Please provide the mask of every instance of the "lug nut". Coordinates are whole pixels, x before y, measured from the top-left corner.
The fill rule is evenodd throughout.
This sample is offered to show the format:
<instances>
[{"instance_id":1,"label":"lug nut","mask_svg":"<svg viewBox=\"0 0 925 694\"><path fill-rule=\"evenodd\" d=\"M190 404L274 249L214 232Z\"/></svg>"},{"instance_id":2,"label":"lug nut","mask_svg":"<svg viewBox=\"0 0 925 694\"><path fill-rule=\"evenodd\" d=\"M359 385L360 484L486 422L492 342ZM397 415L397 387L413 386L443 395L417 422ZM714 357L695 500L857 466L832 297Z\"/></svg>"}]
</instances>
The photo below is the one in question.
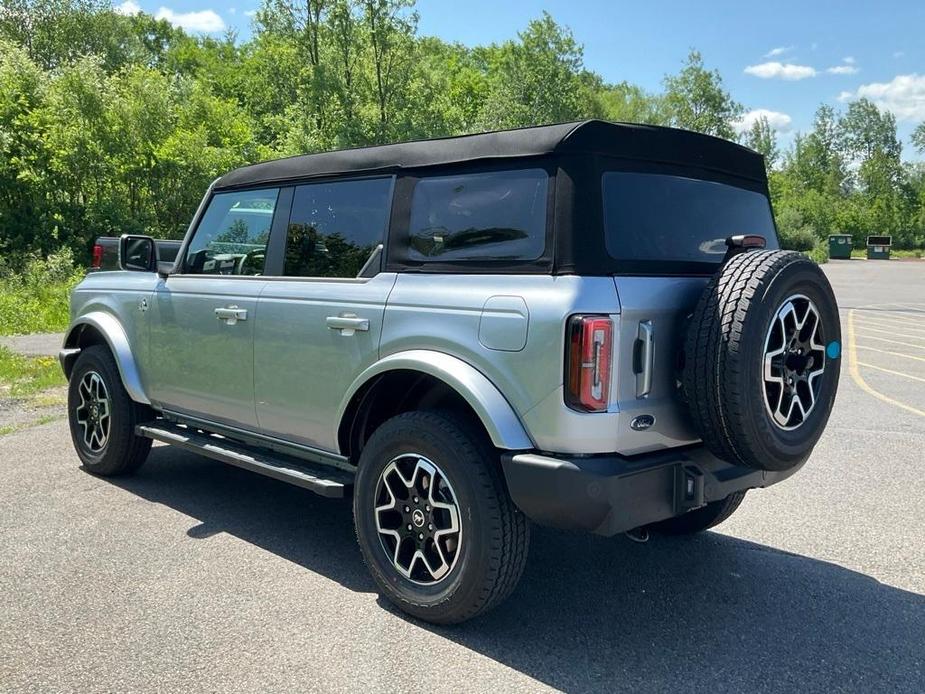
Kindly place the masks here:
<instances>
[{"instance_id":1,"label":"lug nut","mask_svg":"<svg viewBox=\"0 0 925 694\"><path fill-rule=\"evenodd\" d=\"M405 507L404 505L404 510L406 513L410 512L410 508L406 505Z\"/></svg>"},{"instance_id":2,"label":"lug nut","mask_svg":"<svg viewBox=\"0 0 925 694\"><path fill-rule=\"evenodd\" d=\"M425 511L429 512L431 510L429 505L425 504Z\"/></svg>"},{"instance_id":3,"label":"lug nut","mask_svg":"<svg viewBox=\"0 0 925 694\"><path fill-rule=\"evenodd\" d=\"M416 504L420 503L419 502L419 498L416 496L414 497L413 498L413 502Z\"/></svg>"},{"instance_id":4,"label":"lug nut","mask_svg":"<svg viewBox=\"0 0 925 694\"><path fill-rule=\"evenodd\" d=\"M419 539L422 540L424 539L424 537L423 533L419 533Z\"/></svg>"},{"instance_id":5,"label":"lug nut","mask_svg":"<svg viewBox=\"0 0 925 694\"><path fill-rule=\"evenodd\" d=\"M428 523L428 530L433 530L433 525L430 523Z\"/></svg>"},{"instance_id":6,"label":"lug nut","mask_svg":"<svg viewBox=\"0 0 925 694\"><path fill-rule=\"evenodd\" d=\"M413 529L411 524L408 524L407 527L408 530L411 531Z\"/></svg>"}]
</instances>

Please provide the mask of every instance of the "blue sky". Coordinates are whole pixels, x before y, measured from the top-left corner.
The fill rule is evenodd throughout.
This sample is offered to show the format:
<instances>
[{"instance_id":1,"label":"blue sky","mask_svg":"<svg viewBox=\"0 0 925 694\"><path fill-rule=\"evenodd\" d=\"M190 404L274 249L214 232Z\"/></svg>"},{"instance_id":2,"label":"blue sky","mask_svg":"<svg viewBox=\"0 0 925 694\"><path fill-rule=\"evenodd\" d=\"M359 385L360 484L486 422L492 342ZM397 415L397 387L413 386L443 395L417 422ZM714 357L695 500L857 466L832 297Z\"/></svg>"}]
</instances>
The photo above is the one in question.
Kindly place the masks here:
<instances>
[{"instance_id":1,"label":"blue sky","mask_svg":"<svg viewBox=\"0 0 925 694\"><path fill-rule=\"evenodd\" d=\"M585 0L418 0L419 32L470 45L499 42L512 37L545 9L561 24L568 26L584 47L585 65L612 81L626 80L656 92L664 75L678 70L691 47L700 49L708 66L718 68L733 96L753 112L764 111L786 145L797 131L809 130L815 109L822 101L842 109L846 101L863 95L897 114L906 157L915 158L907 140L914 125L925 120L925 3L920 0L858 2L854 0L757 3L723 0L714 2ZM127 4L162 16L194 32L220 33L226 28L236 29L242 38L250 34L250 13L260 4L255 0L243 0L222 5L208 0L145 2Z\"/></svg>"}]
</instances>

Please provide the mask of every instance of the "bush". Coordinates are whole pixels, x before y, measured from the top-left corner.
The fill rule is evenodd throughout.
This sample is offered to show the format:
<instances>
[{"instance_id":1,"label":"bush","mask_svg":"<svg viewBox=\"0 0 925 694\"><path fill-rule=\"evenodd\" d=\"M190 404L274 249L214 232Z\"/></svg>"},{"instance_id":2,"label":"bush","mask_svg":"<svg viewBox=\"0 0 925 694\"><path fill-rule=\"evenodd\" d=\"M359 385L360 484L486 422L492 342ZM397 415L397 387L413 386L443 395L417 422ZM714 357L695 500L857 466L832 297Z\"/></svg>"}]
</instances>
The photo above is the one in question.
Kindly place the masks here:
<instances>
[{"instance_id":1,"label":"bush","mask_svg":"<svg viewBox=\"0 0 925 694\"><path fill-rule=\"evenodd\" d=\"M794 250L804 252L809 252L814 250L820 242L816 236L812 227L807 225L787 232L781 230L779 235L782 248L789 250Z\"/></svg>"},{"instance_id":2,"label":"bush","mask_svg":"<svg viewBox=\"0 0 925 694\"><path fill-rule=\"evenodd\" d=\"M812 248L806 251L806 255L815 262L820 265L828 262L829 258L828 244L824 241L818 240Z\"/></svg>"},{"instance_id":3,"label":"bush","mask_svg":"<svg viewBox=\"0 0 925 694\"><path fill-rule=\"evenodd\" d=\"M0 268L0 334L4 335L40 332L57 332L65 329L69 321L69 293L84 275L84 269L75 266L73 254L69 249L62 249L44 258L32 257L26 261L23 271L15 273L6 268Z\"/></svg>"}]
</instances>

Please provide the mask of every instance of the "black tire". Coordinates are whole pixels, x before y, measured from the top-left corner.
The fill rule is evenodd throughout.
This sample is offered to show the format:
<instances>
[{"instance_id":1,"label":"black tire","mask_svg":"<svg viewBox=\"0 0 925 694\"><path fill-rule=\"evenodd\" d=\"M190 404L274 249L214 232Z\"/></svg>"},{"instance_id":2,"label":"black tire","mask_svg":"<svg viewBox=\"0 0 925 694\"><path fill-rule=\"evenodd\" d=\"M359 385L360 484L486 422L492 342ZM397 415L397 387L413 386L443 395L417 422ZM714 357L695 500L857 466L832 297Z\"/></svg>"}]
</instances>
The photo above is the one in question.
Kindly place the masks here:
<instances>
[{"instance_id":1,"label":"black tire","mask_svg":"<svg viewBox=\"0 0 925 694\"><path fill-rule=\"evenodd\" d=\"M150 409L131 400L123 385L115 360L106 346L94 345L81 350L70 376L68 394L68 412L70 429L73 445L85 469L94 474L102 476L114 476L130 474L139 468L145 461L151 447L151 439L135 435L135 425L154 417ZM109 401L109 421L104 444L91 433L89 443L87 439L87 430L80 420L87 421L87 389L80 389L91 379L95 384L94 374L99 377Z\"/></svg>"},{"instance_id":2,"label":"black tire","mask_svg":"<svg viewBox=\"0 0 925 694\"><path fill-rule=\"evenodd\" d=\"M700 508L672 518L651 525L650 529L655 532L667 535L686 535L701 532L720 524L730 517L738 508L744 499L746 492L742 491L732 494L721 500L711 502Z\"/></svg>"},{"instance_id":3,"label":"black tire","mask_svg":"<svg viewBox=\"0 0 925 694\"><path fill-rule=\"evenodd\" d=\"M840 364L841 339L838 309L832 288L819 267L800 253L785 251L750 251L735 256L712 278L700 298L689 325L684 351L682 386L694 424L703 441L714 454L730 463L772 471L785 471L805 461L825 429L837 389ZM785 371L783 366L774 367L773 375L783 377L779 392L765 377L765 358L779 314L788 304L811 307L818 317L819 332L813 335L825 349L813 349L811 359L804 357L799 371ZM771 410L791 402L796 392L802 393L798 410L790 404L793 420L780 424ZM808 372L822 366L822 374L806 382ZM797 331L794 340L802 340L800 350L807 349L802 331ZM790 369L789 351L780 357ZM796 386L784 385L790 373ZM790 346L796 360L796 343Z\"/></svg>"},{"instance_id":4,"label":"black tire","mask_svg":"<svg viewBox=\"0 0 925 694\"><path fill-rule=\"evenodd\" d=\"M529 542L528 521L515 507L504 485L497 453L485 436L451 414L418 411L401 414L387 421L376 430L364 448L360 457L354 492L354 515L356 534L364 560L381 592L400 609L422 620L439 624L462 622L490 609L505 599L517 585L525 564ZM382 506L382 474L392 463L403 464L420 456L439 470L430 480L445 477L455 500L461 530L453 563L443 576L429 586L405 576L393 563L392 548L395 543L405 548L421 548L414 536L395 541L378 533L376 505ZM410 568L420 570L428 568L412 559ZM417 478L415 473L406 473L409 478Z\"/></svg>"}]
</instances>

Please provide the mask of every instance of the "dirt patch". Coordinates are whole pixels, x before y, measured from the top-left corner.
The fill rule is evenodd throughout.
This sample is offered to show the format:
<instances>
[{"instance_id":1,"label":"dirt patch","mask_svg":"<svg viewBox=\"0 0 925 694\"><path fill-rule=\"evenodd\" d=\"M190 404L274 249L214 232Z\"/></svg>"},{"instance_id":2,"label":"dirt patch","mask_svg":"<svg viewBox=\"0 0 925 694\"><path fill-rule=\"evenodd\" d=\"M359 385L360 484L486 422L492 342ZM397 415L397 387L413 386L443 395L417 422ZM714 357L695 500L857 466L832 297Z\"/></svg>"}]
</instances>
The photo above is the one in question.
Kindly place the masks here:
<instances>
[{"instance_id":1,"label":"dirt patch","mask_svg":"<svg viewBox=\"0 0 925 694\"><path fill-rule=\"evenodd\" d=\"M0 437L16 431L66 417L67 386L61 386L45 390L37 394L22 398L13 398L8 396L0 395Z\"/></svg>"}]
</instances>

